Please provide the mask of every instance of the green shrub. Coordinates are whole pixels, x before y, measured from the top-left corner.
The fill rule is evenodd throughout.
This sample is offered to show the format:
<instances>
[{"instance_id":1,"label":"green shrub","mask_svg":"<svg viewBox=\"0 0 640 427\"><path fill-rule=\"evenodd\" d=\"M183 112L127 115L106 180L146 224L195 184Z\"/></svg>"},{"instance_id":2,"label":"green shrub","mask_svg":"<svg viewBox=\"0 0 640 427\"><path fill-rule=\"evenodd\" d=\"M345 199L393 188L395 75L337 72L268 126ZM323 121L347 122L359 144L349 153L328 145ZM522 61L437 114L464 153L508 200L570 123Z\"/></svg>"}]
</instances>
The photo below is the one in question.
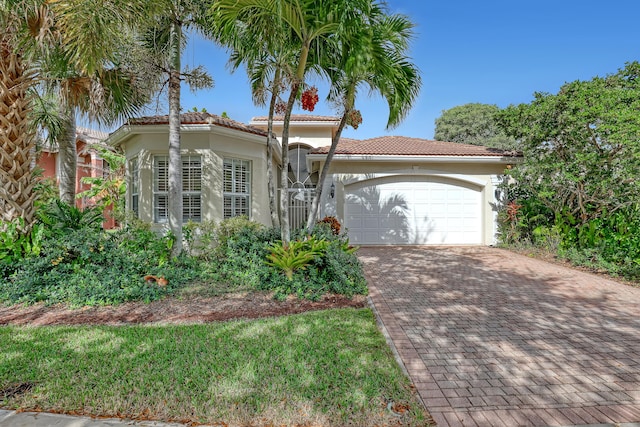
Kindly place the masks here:
<instances>
[{"instance_id":1,"label":"green shrub","mask_svg":"<svg viewBox=\"0 0 640 427\"><path fill-rule=\"evenodd\" d=\"M43 242L40 256L26 257L17 263L13 272L2 280L0 287L0 302L9 303L64 303L74 306L115 304L130 301L152 301L160 298L182 284L199 277L199 266L188 258L169 259L172 236L158 236L145 227L130 227L110 234L94 228L87 227L79 230L70 230L64 234L48 236ZM163 276L169 280L169 285L163 288L146 283L142 278L148 274Z\"/></svg>"},{"instance_id":2,"label":"green shrub","mask_svg":"<svg viewBox=\"0 0 640 427\"><path fill-rule=\"evenodd\" d=\"M53 202L45 206L38 211L38 217L41 222L54 232L61 233L65 233L72 230L78 230L87 228L100 229L104 218L100 209L96 207L89 207L82 209L67 204L56 198Z\"/></svg>"},{"instance_id":3,"label":"green shrub","mask_svg":"<svg viewBox=\"0 0 640 427\"><path fill-rule=\"evenodd\" d=\"M18 218L11 222L0 223L0 277L6 277L15 270L15 265L25 258L36 256L40 255L43 240L45 236L45 227L41 224L34 224L28 233L24 233L25 226L25 222L23 218Z\"/></svg>"}]
</instances>

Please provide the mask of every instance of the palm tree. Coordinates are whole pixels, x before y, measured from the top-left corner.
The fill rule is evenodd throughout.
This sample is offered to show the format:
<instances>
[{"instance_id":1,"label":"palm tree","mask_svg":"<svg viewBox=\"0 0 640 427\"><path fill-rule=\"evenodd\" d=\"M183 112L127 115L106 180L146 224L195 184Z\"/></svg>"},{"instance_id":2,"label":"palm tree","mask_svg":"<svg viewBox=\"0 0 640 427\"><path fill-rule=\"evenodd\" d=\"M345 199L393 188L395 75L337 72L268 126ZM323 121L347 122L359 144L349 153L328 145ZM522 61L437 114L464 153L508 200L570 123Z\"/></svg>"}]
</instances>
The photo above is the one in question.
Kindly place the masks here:
<instances>
[{"instance_id":1,"label":"palm tree","mask_svg":"<svg viewBox=\"0 0 640 427\"><path fill-rule=\"evenodd\" d=\"M280 221L278 213L273 167L273 153L276 145L273 130L274 113L283 105L280 96L283 88L291 78L293 71L289 65L295 61L295 52L287 45L287 41L283 37L283 31L282 22L278 16L273 16L271 24L266 26L261 26L260 22L254 23L226 21L223 26L214 19L211 23L210 30L216 40L227 47L231 52L229 63L232 73L244 64L250 81L254 104L258 106L268 105L267 136L267 185L272 226L280 227Z\"/></svg>"},{"instance_id":2,"label":"palm tree","mask_svg":"<svg viewBox=\"0 0 640 427\"><path fill-rule=\"evenodd\" d=\"M213 79L200 67L190 70L182 70L181 56L186 44L185 30L195 30L207 34L206 13L210 6L211 0L165 0L157 3L162 11L147 31L146 36L146 44L155 67L165 74L168 91L169 111L168 191L168 204L169 227L176 240L171 252L175 257L182 252L182 224L183 212L180 122L181 98L181 84L183 80L189 84L192 90L213 86Z\"/></svg>"},{"instance_id":3,"label":"palm tree","mask_svg":"<svg viewBox=\"0 0 640 427\"><path fill-rule=\"evenodd\" d=\"M63 2L54 2L43 0L1 0L0 5L0 24L3 29L0 39L0 118L0 161L2 165L0 176L0 205L1 219L8 221L21 217L25 220L25 233L29 230L35 218L35 201L33 168L35 133L29 119L33 89L41 77L38 72L42 61L55 56L64 58L78 71L88 75L96 73L104 63L113 59L107 54L112 52L112 44L115 36L122 31L114 25L106 26L96 24L108 22L120 23L120 27L137 22L147 16L149 2L142 0L114 3L96 2L92 0L71 0Z\"/></svg>"},{"instance_id":4,"label":"palm tree","mask_svg":"<svg viewBox=\"0 0 640 427\"><path fill-rule=\"evenodd\" d=\"M376 7L366 21L362 21L362 26L346 34L344 39L338 41L334 57L328 57L329 62L324 64L332 80L330 99L342 109L341 119L337 130L332 139L332 143L318 180L316 191L307 220L306 228L310 233L317 217L323 186L344 127L348 125L357 128L361 119L360 112L354 109L356 96L362 87L367 88L369 93L378 91L387 101L389 109L387 129L397 126L404 118L411 108L420 90L421 80L418 70L405 54L412 36L413 25L409 19L401 15L387 15L382 8Z\"/></svg>"},{"instance_id":5,"label":"palm tree","mask_svg":"<svg viewBox=\"0 0 640 427\"><path fill-rule=\"evenodd\" d=\"M155 87L147 84L153 80L137 75L138 71L129 64L118 65L111 63L108 68L99 70L92 76L83 75L72 68L64 58L57 57L51 58L51 62L41 64L41 73L44 91L58 97L58 114L62 119L62 128L57 131L49 130L53 141L58 147L60 168L59 176L60 200L72 206L75 200L77 162L76 137L76 116L80 114L99 124L110 124L135 114L147 104ZM132 48L124 44L120 50Z\"/></svg>"},{"instance_id":6,"label":"palm tree","mask_svg":"<svg viewBox=\"0 0 640 427\"><path fill-rule=\"evenodd\" d=\"M282 24L281 33L273 35L286 41L296 53L295 60L291 65L294 72L289 83L289 94L284 115L282 137L282 164L280 188L280 220L282 240L286 246L290 240L288 209L288 171L289 161L288 154L289 126L293 108L303 86L306 73L312 64L321 62L318 59L327 54L326 50L332 38L348 29L363 16L367 16L373 5L373 0L220 0L215 3L213 10L214 20L220 25L225 26L240 22L261 28L267 28L272 22L272 17L277 17Z\"/></svg>"}]
</instances>

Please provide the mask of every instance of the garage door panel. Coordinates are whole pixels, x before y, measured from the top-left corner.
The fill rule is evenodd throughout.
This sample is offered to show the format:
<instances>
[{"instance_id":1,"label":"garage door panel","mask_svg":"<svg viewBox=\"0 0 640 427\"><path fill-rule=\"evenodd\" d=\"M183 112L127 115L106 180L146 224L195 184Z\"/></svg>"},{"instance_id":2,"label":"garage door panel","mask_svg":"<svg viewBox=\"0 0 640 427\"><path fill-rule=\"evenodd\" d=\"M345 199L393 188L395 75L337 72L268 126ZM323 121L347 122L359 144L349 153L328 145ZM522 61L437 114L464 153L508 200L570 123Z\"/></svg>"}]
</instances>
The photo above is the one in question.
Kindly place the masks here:
<instances>
[{"instance_id":1,"label":"garage door panel","mask_svg":"<svg viewBox=\"0 0 640 427\"><path fill-rule=\"evenodd\" d=\"M441 182L433 182L421 177L408 177L395 177L361 183L346 188L345 221L351 240L355 243L366 244L481 244L481 195L479 190Z\"/></svg>"}]
</instances>

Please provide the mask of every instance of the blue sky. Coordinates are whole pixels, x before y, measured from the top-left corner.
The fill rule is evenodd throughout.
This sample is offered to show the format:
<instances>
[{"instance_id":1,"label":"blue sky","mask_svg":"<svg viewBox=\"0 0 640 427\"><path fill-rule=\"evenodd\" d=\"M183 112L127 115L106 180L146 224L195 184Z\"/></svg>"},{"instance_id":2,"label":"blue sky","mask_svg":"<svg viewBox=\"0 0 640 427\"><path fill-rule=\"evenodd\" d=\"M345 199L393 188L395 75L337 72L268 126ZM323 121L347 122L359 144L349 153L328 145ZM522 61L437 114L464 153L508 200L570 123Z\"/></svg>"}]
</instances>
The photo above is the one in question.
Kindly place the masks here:
<instances>
[{"instance_id":1,"label":"blue sky","mask_svg":"<svg viewBox=\"0 0 640 427\"><path fill-rule=\"evenodd\" d=\"M356 103L363 116L363 123L358 130L346 129L344 136L361 139L389 134L431 139L434 133L434 122L443 110L471 102L495 104L500 107L530 102L535 91L555 93L563 83L579 79L584 80L614 72L628 62L640 59L640 0L611 0L607 2L592 0L490 0L486 1L468 0L388 0L390 12L406 14L417 25L411 55L421 71L423 82L421 93L412 111L401 125L390 131L385 130L388 111L383 99L362 94ZM193 93L183 90L183 109L206 108L209 113L220 114L225 110L231 118L246 123L255 115L266 115L266 110L252 105L247 76L242 69L231 75L226 66L228 54L209 42L193 37L185 51L183 63L190 66L204 65L216 82L214 89ZM321 82L311 82L317 84L321 101L313 114L336 115L322 100L327 88Z\"/></svg>"}]
</instances>

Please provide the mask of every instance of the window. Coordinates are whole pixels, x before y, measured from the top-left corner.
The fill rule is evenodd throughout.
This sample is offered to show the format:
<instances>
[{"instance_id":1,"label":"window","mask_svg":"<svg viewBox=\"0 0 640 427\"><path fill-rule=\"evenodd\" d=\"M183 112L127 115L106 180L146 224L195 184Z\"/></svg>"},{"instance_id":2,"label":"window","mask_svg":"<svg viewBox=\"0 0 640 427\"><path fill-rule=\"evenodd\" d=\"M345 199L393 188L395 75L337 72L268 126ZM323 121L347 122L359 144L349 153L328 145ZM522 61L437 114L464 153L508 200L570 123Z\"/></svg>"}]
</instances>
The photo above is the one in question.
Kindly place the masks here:
<instances>
[{"instance_id":1,"label":"window","mask_svg":"<svg viewBox=\"0 0 640 427\"><path fill-rule=\"evenodd\" d=\"M154 156L153 173L153 214L154 222L159 223L168 222L168 156Z\"/></svg>"},{"instance_id":2,"label":"window","mask_svg":"<svg viewBox=\"0 0 640 427\"><path fill-rule=\"evenodd\" d=\"M249 161L236 159L224 159L223 168L223 191L224 205L223 214L224 218L229 218L243 215L250 217L251 208L250 207L250 193L251 171L251 165Z\"/></svg>"},{"instance_id":3,"label":"window","mask_svg":"<svg viewBox=\"0 0 640 427\"><path fill-rule=\"evenodd\" d=\"M202 164L200 156L182 156L182 176L183 206L183 223L189 220L198 222L202 219L201 206L201 192ZM153 214L154 222L160 223L164 223L168 221L168 212L169 208L168 203L168 156L154 156L153 175L153 197L154 195Z\"/></svg>"},{"instance_id":4,"label":"window","mask_svg":"<svg viewBox=\"0 0 640 427\"><path fill-rule=\"evenodd\" d=\"M130 208L134 213L137 218L139 215L139 172L138 159L137 157L130 160L129 167L131 183L130 187L131 189L130 194L131 192Z\"/></svg>"},{"instance_id":5,"label":"window","mask_svg":"<svg viewBox=\"0 0 640 427\"><path fill-rule=\"evenodd\" d=\"M201 198L202 164L200 156L182 156L182 179L183 201L183 222L190 221L200 222L202 217L201 212Z\"/></svg>"}]
</instances>

